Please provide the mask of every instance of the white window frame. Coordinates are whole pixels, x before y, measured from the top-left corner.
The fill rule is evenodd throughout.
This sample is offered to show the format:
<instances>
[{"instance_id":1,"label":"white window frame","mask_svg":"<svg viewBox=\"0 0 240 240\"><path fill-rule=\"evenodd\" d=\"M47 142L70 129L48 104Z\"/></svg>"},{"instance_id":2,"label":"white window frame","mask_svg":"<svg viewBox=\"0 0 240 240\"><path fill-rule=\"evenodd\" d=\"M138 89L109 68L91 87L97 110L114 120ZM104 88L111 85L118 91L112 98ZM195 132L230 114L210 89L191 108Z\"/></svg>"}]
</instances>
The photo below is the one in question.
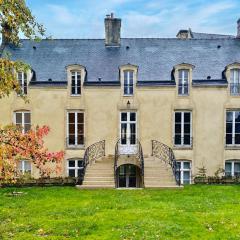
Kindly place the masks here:
<instances>
[{"instance_id":1,"label":"white window frame","mask_svg":"<svg viewBox=\"0 0 240 240\"><path fill-rule=\"evenodd\" d=\"M70 71L71 77L71 85L70 83L71 87L70 92L71 92L71 96L81 96L82 87L81 84L82 80L81 71L77 70L72 70ZM80 89L80 94L78 94L76 93L78 88L77 83L77 78L79 74L80 78L80 87L79 85ZM76 94L72 93L72 86L73 88L72 82L72 78L74 75L74 85L75 93Z\"/></svg>"},{"instance_id":2,"label":"white window frame","mask_svg":"<svg viewBox=\"0 0 240 240\"><path fill-rule=\"evenodd\" d=\"M240 69L238 68L232 68L234 69L230 69L230 94L234 96L235 94L235 96L240 95ZM237 92L234 91L236 90L232 91L234 89L236 89L236 85L237 87ZM232 77L232 71L233 73L233 80ZM237 76L237 71L238 73L238 79ZM234 86L231 85L233 84Z\"/></svg>"},{"instance_id":3,"label":"white window frame","mask_svg":"<svg viewBox=\"0 0 240 240\"><path fill-rule=\"evenodd\" d=\"M30 163L30 175L32 175L32 165L30 160L19 160L20 165L21 165L20 169L17 170L22 173L24 175L27 173L29 172L26 170L26 162Z\"/></svg>"},{"instance_id":4,"label":"white window frame","mask_svg":"<svg viewBox=\"0 0 240 240\"><path fill-rule=\"evenodd\" d=\"M27 95L28 90L27 87L28 89L27 82L27 73L26 73L23 71L19 71L17 74L18 81L20 85L21 91L21 92L23 95ZM25 73L26 75L26 93L24 92L25 86L24 87L25 81ZM19 74L21 75L21 79L19 79Z\"/></svg>"},{"instance_id":5,"label":"white window frame","mask_svg":"<svg viewBox=\"0 0 240 240\"><path fill-rule=\"evenodd\" d=\"M192 147L192 112L190 111L183 111L177 110L179 111L174 111L174 128L173 126L174 130L174 146L177 147ZM190 144L184 144L184 113L190 113ZM181 144L175 144L176 133L175 124L176 124L175 113L181 113Z\"/></svg>"},{"instance_id":6,"label":"white window frame","mask_svg":"<svg viewBox=\"0 0 240 240\"><path fill-rule=\"evenodd\" d=\"M71 148L72 147L84 147L85 143L85 113L82 111L68 111L67 114L67 147ZM74 137L75 135L74 140L75 144L69 144L69 113L74 113L75 115L75 120L74 127L75 125ZM84 124L83 129L84 133L83 136L83 144L78 144L78 141L75 140L78 139L78 113L82 113L83 115L83 126Z\"/></svg>"},{"instance_id":7,"label":"white window frame","mask_svg":"<svg viewBox=\"0 0 240 240\"><path fill-rule=\"evenodd\" d=\"M239 112L240 115L240 110L227 110L226 112L226 116L225 129L226 127L225 134L225 140L226 146L240 146L240 144L236 144L235 142L236 138L235 139L236 132L235 131L236 126L235 115L236 117L236 112ZM228 144L230 143L227 144L227 127L226 128L227 122L227 113L229 112L233 113L232 129L232 144ZM238 133L236 134L240 134L240 133Z\"/></svg>"},{"instance_id":8,"label":"white window frame","mask_svg":"<svg viewBox=\"0 0 240 240\"><path fill-rule=\"evenodd\" d=\"M123 70L123 95L126 96L132 96L134 95L134 70ZM130 83L130 73L132 73L133 75L133 80L132 93L130 93L131 86ZM127 74L127 82L126 86L127 90L127 93L125 93L125 71Z\"/></svg>"},{"instance_id":9,"label":"white window frame","mask_svg":"<svg viewBox=\"0 0 240 240\"><path fill-rule=\"evenodd\" d=\"M188 96L189 94L189 79L190 73L189 69L179 69L178 72L178 95L181 96ZM183 88L185 81L184 83L185 75L186 71L187 73L187 93L184 93L184 86ZM179 78L180 73L181 71L181 78ZM180 86L181 88L181 92L179 92Z\"/></svg>"},{"instance_id":10,"label":"white window frame","mask_svg":"<svg viewBox=\"0 0 240 240\"><path fill-rule=\"evenodd\" d=\"M182 161L177 161L177 163L180 163L180 183L183 184L184 184L184 172L189 172L189 184L193 183L192 182L192 165L191 161L184 161L180 160ZM190 164L190 168L189 169L185 168L184 167L184 163L188 163Z\"/></svg>"},{"instance_id":11,"label":"white window frame","mask_svg":"<svg viewBox=\"0 0 240 240\"><path fill-rule=\"evenodd\" d=\"M15 112L14 113L14 123L16 126L17 122L17 114L21 114L22 116L22 122L21 126L22 128L22 132L23 134L27 133L25 131L25 124L30 124L30 128L31 126L31 112L29 111L17 111ZM30 123L25 123L25 114L28 113L30 114Z\"/></svg>"},{"instance_id":12,"label":"white window frame","mask_svg":"<svg viewBox=\"0 0 240 240\"><path fill-rule=\"evenodd\" d=\"M122 131L121 125L123 124L127 124L127 133L126 131L127 143L122 145L136 145L137 143L138 130L137 125L137 112L135 111L121 111L120 114L120 140L122 135L122 134L121 130ZM130 144L131 133L130 128L130 124L135 124L135 130L136 128L135 137L135 144ZM127 113L127 121L122 121L121 117L122 113ZM131 113L135 113L135 121L130 121L130 115Z\"/></svg>"},{"instance_id":13,"label":"white window frame","mask_svg":"<svg viewBox=\"0 0 240 240\"><path fill-rule=\"evenodd\" d=\"M67 171L67 176L70 177L69 174L69 170L75 170L75 178L79 177L78 174L78 170L83 169L83 167L78 167L78 161L83 161L83 159L68 159L66 163L67 163L67 169L66 167ZM69 161L74 161L75 163L75 167L69 167Z\"/></svg>"},{"instance_id":14,"label":"white window frame","mask_svg":"<svg viewBox=\"0 0 240 240\"><path fill-rule=\"evenodd\" d=\"M225 165L227 163L231 163L231 176L234 177L235 176L234 173L234 167L235 163L240 163L240 160L229 160L231 161L227 160L229 161L225 161ZM225 176L226 174L226 166L225 168Z\"/></svg>"}]
</instances>

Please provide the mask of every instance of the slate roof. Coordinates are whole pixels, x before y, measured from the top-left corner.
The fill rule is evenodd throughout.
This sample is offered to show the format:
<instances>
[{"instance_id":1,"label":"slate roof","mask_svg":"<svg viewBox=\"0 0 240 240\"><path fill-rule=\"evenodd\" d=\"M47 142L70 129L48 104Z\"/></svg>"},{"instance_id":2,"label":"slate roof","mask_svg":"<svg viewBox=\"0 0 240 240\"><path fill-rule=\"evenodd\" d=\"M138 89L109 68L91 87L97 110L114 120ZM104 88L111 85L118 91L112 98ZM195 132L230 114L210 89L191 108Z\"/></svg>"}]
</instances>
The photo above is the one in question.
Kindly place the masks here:
<instances>
[{"instance_id":1,"label":"slate roof","mask_svg":"<svg viewBox=\"0 0 240 240\"><path fill-rule=\"evenodd\" d=\"M211 80L219 80L223 79L223 72L226 66L235 62L240 62L240 39L228 37L228 38L217 37L208 39L191 39L183 40L175 38L121 38L121 47L105 47L104 39L67 39L43 40L39 43L34 42L27 40L22 40L20 48L8 47L5 49L11 52L12 59L17 60L22 60L30 64L35 73L35 81L43 82L52 79L51 84L67 81L66 66L73 64L79 64L85 66L87 71L87 75L86 84L92 85L97 84L99 78L102 78L101 82L119 82L119 67L129 63L138 66L138 84L143 86L147 82L154 84L161 81L164 86L164 82L169 82L170 85L175 83L172 77L172 70L175 65L183 63L188 63L194 65L193 76L193 80L207 80L207 76L211 76Z\"/></svg>"},{"instance_id":2,"label":"slate roof","mask_svg":"<svg viewBox=\"0 0 240 240\"><path fill-rule=\"evenodd\" d=\"M231 35L216 34L202 33L192 32L191 30L191 34L194 39L224 39L235 38L235 36Z\"/></svg>"}]
</instances>

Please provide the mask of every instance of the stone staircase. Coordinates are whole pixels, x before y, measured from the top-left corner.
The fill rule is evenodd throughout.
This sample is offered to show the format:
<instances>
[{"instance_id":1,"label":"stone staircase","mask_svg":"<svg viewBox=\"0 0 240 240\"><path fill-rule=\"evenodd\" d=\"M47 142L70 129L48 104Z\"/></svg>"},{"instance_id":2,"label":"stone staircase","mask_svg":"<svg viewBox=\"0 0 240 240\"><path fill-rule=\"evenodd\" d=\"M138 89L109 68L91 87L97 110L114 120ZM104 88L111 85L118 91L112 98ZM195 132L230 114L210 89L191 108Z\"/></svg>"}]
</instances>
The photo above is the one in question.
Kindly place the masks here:
<instances>
[{"instance_id":1,"label":"stone staircase","mask_svg":"<svg viewBox=\"0 0 240 240\"><path fill-rule=\"evenodd\" d=\"M113 157L102 157L94 162L90 165L88 165L86 171L84 179L83 184L78 186L78 188L85 189L106 188L114 188L115 186L114 173L113 166L114 162Z\"/></svg>"},{"instance_id":2,"label":"stone staircase","mask_svg":"<svg viewBox=\"0 0 240 240\"><path fill-rule=\"evenodd\" d=\"M176 183L175 178L173 174L171 166L168 164L155 157L149 156L151 157L145 157L144 160L145 167L144 174L144 178L145 188L179 188L179 187Z\"/></svg>"}]
</instances>

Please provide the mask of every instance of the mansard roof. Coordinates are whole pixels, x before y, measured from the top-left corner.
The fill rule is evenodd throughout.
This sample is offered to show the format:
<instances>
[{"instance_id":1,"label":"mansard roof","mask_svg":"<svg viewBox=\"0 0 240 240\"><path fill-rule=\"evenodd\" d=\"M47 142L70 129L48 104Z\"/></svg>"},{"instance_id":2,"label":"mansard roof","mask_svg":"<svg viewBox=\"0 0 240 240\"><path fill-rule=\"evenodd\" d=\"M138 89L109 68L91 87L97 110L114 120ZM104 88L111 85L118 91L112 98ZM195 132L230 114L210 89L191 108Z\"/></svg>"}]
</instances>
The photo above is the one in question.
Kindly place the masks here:
<instances>
[{"instance_id":1,"label":"mansard roof","mask_svg":"<svg viewBox=\"0 0 240 240\"><path fill-rule=\"evenodd\" d=\"M119 82L119 66L130 64L138 66L138 82L143 85L148 81L153 85L158 82L163 81L163 85L168 82L174 81L172 72L174 66L182 63L186 63L194 65L193 74L193 80L207 80L209 75L212 80L224 79L224 74L222 74L226 66L234 62L240 62L240 39L229 37L221 37L207 38L202 37L182 40L177 38L121 38L121 47L106 47L103 39L66 39L44 40L38 43L27 40L21 40L21 47L7 47L6 50L11 52L12 59L17 60L23 60L31 66L35 73L35 77L32 81L38 81L42 83L51 79L51 84L67 81L67 77L66 66L73 64L79 64L86 67L87 74L86 81L91 83L97 83L100 77L102 82Z\"/></svg>"}]
</instances>

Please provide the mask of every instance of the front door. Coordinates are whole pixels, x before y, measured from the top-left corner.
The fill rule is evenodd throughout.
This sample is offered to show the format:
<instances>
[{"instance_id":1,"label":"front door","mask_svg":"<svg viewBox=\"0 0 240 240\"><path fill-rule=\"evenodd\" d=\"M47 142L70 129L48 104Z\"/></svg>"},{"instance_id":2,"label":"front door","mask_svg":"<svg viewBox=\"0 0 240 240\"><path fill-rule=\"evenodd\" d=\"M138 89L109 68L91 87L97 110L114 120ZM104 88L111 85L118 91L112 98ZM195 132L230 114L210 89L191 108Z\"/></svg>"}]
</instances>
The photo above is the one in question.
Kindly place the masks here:
<instances>
[{"instance_id":1,"label":"front door","mask_svg":"<svg viewBox=\"0 0 240 240\"><path fill-rule=\"evenodd\" d=\"M126 165L121 165L118 170L118 187L123 188L133 188L137 186L137 169L135 165L128 164Z\"/></svg>"},{"instance_id":2,"label":"front door","mask_svg":"<svg viewBox=\"0 0 240 240\"><path fill-rule=\"evenodd\" d=\"M137 119L136 112L121 112L120 117L120 144L119 148L120 154L136 154L137 150L137 144L136 146L137 140Z\"/></svg>"}]
</instances>

